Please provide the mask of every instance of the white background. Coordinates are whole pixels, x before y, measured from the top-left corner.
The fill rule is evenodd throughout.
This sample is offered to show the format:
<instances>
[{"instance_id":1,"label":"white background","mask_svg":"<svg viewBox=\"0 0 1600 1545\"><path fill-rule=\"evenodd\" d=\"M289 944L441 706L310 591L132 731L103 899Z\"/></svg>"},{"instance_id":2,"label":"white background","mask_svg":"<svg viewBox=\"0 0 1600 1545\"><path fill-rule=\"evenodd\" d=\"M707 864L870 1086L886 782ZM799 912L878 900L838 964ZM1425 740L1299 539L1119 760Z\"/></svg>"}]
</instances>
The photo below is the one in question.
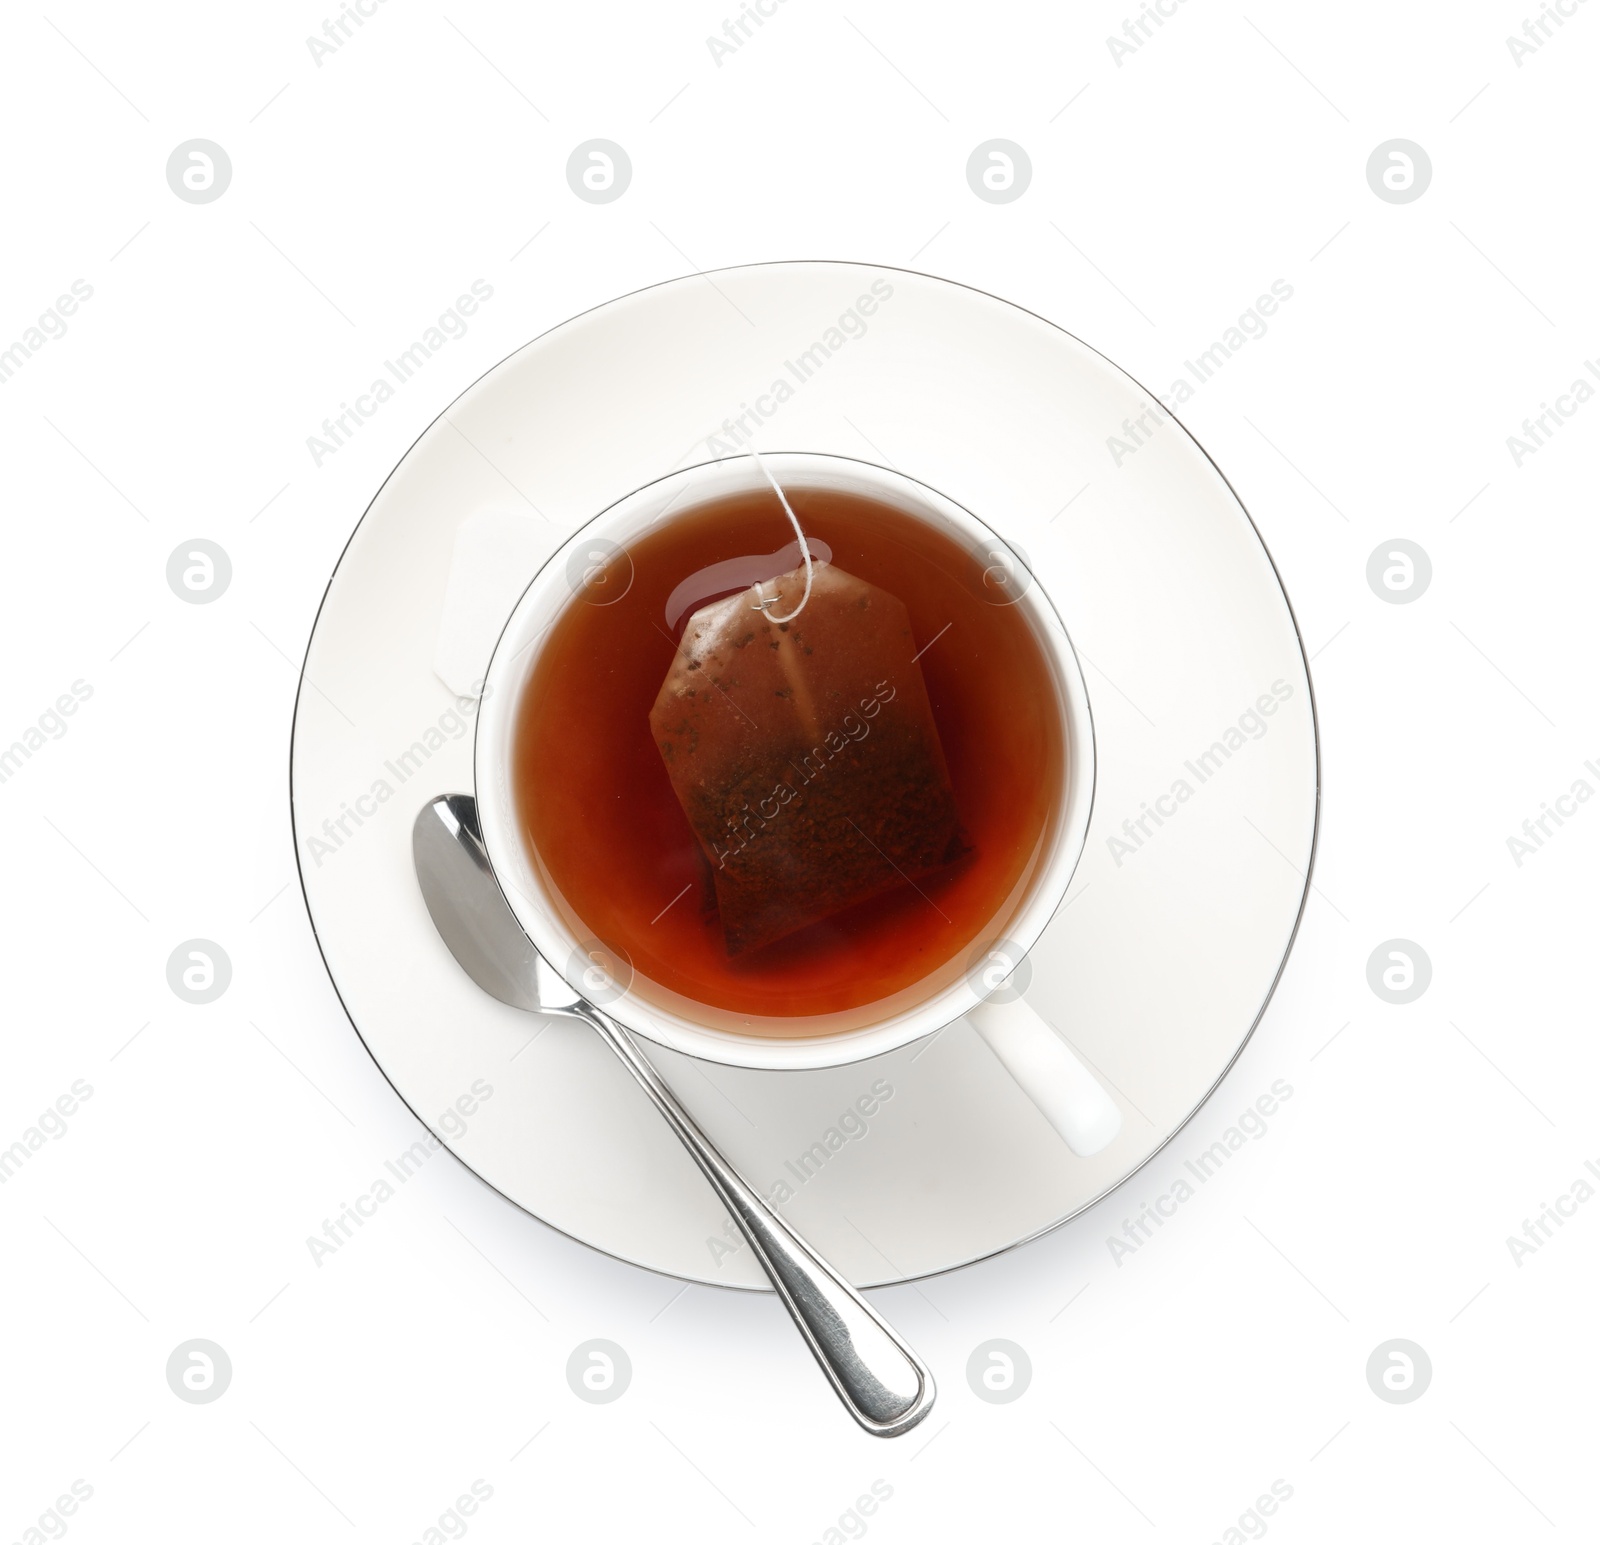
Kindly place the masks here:
<instances>
[{"instance_id":1,"label":"white background","mask_svg":"<svg viewBox=\"0 0 1600 1545\"><path fill-rule=\"evenodd\" d=\"M1596 404L1517 467L1505 441L1600 356L1592 189L1600 6L1585 5L1519 66L1505 43L1527 14L1513 4L1234 8L1190 0L1118 66L1105 42L1133 11L1108 2L945 13L873 0L847 10L790 0L719 67L706 43L729 13L706 5L427 9L391 0L319 67L306 43L328 14L311 6L85 6L5 19L3 348L80 278L94 296L0 388L4 746L81 680L93 695L0 789L7 972L0 1147L82 1078L94 1093L0 1188L0 1541L20 1540L76 1478L94 1491L64 1525L89 1540L419 1540L478 1478L494 1493L464 1524L474 1539L793 1540L970 1538L1221 1541L1230 1527L1287 1540L1592 1538L1599 1196L1518 1263L1505 1242L1600 1159L1593 985L1595 804L1585 804L1518 866L1505 840L1600 760L1592 686ZM442 1155L337 1257L316 1267L304 1241L420 1133L341 1015L294 883L285 767L298 664L329 572L369 497L428 420L496 359L579 310L691 269L785 257L843 257L918 268L981 287L1064 325L1159 391L1279 278L1295 296L1181 414L1241 493L1279 564L1313 656L1323 735L1324 821L1314 895L1287 975L1256 1037L1210 1104L1147 1173L1057 1233L977 1267L873 1296L932 1362L943 1392L928 1424L893 1444L861 1436L838 1409L772 1298L689 1287L605 1258L526 1218ZM1277 1078L1296 1091L1261 1140L1120 1266L1106 1238ZM318 468L305 439L477 278L495 296L414 384ZM183 1004L166 986L168 954L197 935L224 945L235 976L215 1004ZM216 605L183 605L165 583L168 554L198 536L228 551L234 579ZM597 1336L627 1348L633 1384L609 1406L576 1400L563 1373L571 1350ZM233 1382L214 1404L180 1402L164 1377L169 1352L200 1336L228 1350ZM1026 147L1034 179L1020 200L988 205L967 188L968 154L996 136ZM196 136L226 147L234 177L215 203L180 202L164 177L169 152ZM1397 1008L1368 989L1367 957L1394 936L1421 944L1435 973L1421 999ZM995 1336L1028 1350L1033 1383L1009 1405L979 1401L964 1378L968 1354ZM1423 198L1391 205L1367 186L1368 154L1395 136L1422 144L1434 168ZM1433 1382L1412 1404L1386 1404L1367 1385L1368 1354L1398 1336L1427 1349ZM594 136L628 149L633 184L604 207L568 190L566 156ZM1393 606L1367 586L1368 554L1399 536L1431 555L1428 592ZM1293 1493L1270 1518L1246 1514L1276 1479ZM869 1518L846 1513L876 1479L893 1493Z\"/></svg>"}]
</instances>

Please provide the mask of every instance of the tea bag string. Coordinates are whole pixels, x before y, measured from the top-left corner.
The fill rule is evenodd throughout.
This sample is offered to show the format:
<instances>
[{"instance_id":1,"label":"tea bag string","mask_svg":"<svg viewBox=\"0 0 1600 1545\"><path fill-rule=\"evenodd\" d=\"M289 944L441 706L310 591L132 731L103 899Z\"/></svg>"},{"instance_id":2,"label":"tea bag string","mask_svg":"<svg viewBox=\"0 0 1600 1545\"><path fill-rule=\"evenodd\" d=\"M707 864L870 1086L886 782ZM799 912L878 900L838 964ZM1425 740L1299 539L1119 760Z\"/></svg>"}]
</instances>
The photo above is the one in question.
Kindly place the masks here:
<instances>
[{"instance_id":1,"label":"tea bag string","mask_svg":"<svg viewBox=\"0 0 1600 1545\"><path fill-rule=\"evenodd\" d=\"M755 586L759 600L751 608L763 611L770 622L781 624L788 623L798 616L810 599L813 581L813 563L807 539L782 489L752 444L746 448L776 493L796 535L804 564L805 578L803 594L795 608L785 616L775 616L766 608L776 603L779 597L765 598L760 595L760 585Z\"/></svg>"}]
</instances>

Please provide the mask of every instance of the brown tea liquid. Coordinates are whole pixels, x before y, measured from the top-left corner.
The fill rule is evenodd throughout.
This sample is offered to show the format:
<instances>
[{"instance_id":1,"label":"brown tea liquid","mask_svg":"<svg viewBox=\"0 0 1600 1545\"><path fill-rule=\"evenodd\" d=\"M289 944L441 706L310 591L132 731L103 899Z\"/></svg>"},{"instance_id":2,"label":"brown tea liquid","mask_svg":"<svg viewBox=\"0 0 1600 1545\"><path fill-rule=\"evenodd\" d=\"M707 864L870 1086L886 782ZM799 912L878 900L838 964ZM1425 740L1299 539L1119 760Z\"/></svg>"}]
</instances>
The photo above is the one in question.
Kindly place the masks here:
<instances>
[{"instance_id":1,"label":"brown tea liquid","mask_svg":"<svg viewBox=\"0 0 1600 1545\"><path fill-rule=\"evenodd\" d=\"M856 1009L910 988L983 938L1032 860L1065 788L1065 746L1052 670L1025 614L985 598L980 560L950 535L885 503L849 491L785 489L807 538L827 544L833 564L899 598L908 614L969 854L949 871L881 894L747 955L730 956L712 905L706 861L651 734L650 711L674 658L684 618L668 619L668 600L684 580L711 565L781 546L787 527L770 489L732 495L688 509L614 558L601 582L567 605L544 642L517 711L512 786L524 836L584 929L632 962L635 974L700 1004L753 1020L746 1033L805 1036L807 1018Z\"/></svg>"}]
</instances>

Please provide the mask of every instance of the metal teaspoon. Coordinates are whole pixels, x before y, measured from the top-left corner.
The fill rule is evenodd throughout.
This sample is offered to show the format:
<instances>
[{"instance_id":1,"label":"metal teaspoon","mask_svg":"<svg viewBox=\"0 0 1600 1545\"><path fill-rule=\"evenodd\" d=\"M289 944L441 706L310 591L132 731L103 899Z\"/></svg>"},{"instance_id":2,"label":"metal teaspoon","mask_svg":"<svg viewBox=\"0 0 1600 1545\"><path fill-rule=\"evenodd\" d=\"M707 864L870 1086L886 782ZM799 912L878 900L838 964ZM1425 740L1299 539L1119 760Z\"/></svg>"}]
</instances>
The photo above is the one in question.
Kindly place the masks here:
<instances>
[{"instance_id":1,"label":"metal teaspoon","mask_svg":"<svg viewBox=\"0 0 1600 1545\"><path fill-rule=\"evenodd\" d=\"M473 797L459 794L436 797L419 812L413 827L413 855L420 887L435 926L458 963L485 992L519 1009L580 1019L591 1025L630 1071L699 1166L740 1229L841 1401L865 1431L890 1438L907 1431L927 1416L936 1395L931 1371L864 1299L752 1190L698 1127L647 1060L629 1031L578 993L534 949L504 899L482 843Z\"/></svg>"}]
</instances>

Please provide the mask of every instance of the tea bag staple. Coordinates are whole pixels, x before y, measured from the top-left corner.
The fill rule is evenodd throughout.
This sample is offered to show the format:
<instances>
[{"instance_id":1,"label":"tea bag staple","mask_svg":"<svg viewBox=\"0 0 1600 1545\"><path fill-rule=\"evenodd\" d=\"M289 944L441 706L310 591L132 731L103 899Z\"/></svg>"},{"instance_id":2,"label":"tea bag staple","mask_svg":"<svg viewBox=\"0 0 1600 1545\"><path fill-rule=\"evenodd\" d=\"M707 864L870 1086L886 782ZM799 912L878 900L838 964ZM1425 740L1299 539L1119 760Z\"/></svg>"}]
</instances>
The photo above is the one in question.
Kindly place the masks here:
<instances>
[{"instance_id":1,"label":"tea bag staple","mask_svg":"<svg viewBox=\"0 0 1600 1545\"><path fill-rule=\"evenodd\" d=\"M809 575L799 567L693 612L649 720L673 788L708 860L726 949L731 956L745 954L892 888L917 883L967 851L906 608L898 598L827 562L813 561Z\"/></svg>"}]
</instances>

